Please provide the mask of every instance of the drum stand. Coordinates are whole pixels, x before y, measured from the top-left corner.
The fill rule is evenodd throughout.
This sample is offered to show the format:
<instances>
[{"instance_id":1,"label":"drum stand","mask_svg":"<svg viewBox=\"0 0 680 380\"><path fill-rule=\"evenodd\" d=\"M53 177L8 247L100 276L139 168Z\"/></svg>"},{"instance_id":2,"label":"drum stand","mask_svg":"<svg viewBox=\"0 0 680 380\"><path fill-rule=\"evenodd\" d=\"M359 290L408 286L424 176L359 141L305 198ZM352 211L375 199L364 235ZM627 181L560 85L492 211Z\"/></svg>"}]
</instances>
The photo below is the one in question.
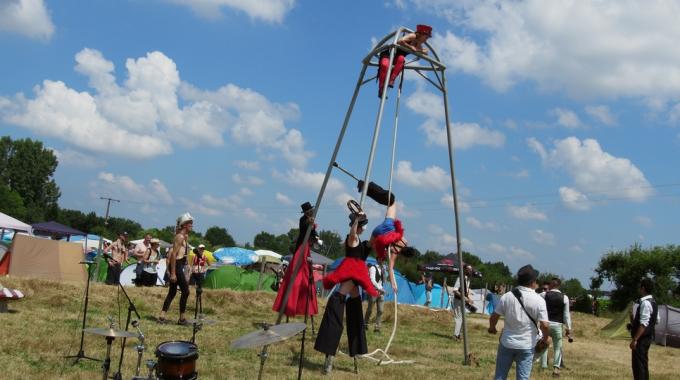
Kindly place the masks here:
<instances>
[{"instance_id":1,"label":"drum stand","mask_svg":"<svg viewBox=\"0 0 680 380\"><path fill-rule=\"evenodd\" d=\"M85 294L83 313L82 328L81 332L80 347L78 353L75 355L64 356L68 359L71 358L75 358L73 365L77 364L80 359L86 359L96 361L100 361L102 360L90 357L85 355L83 347L84 343L84 331L86 324L89 296L90 279L91 275L89 265L87 271L87 276ZM85 261L80 263L88 265L94 263Z\"/></svg>"},{"instance_id":2,"label":"drum stand","mask_svg":"<svg viewBox=\"0 0 680 380\"><path fill-rule=\"evenodd\" d=\"M118 285L120 290L121 289L126 298L128 302L128 311L126 323L125 331L128 331L131 320L132 312L134 312L138 320L142 317L138 314L137 309L122 285L119 280ZM122 380L121 370L124 354L124 350L125 346L126 338L122 338L121 351L119 359L118 371L114 374L113 379L116 380Z\"/></svg>"}]
</instances>

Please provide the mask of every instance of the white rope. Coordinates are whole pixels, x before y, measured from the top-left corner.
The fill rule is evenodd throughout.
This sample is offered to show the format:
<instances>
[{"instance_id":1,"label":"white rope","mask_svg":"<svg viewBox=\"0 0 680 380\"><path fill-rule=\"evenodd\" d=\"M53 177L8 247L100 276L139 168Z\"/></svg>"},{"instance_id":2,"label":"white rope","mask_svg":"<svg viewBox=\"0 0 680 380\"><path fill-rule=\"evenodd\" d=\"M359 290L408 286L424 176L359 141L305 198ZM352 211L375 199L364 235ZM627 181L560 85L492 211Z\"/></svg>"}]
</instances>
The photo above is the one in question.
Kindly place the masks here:
<instances>
[{"instance_id":1,"label":"white rope","mask_svg":"<svg viewBox=\"0 0 680 380\"><path fill-rule=\"evenodd\" d=\"M389 349L396 334L398 319L397 289L393 287L394 295L394 312L393 329L385 349L377 349L370 353L360 356L360 357L375 361L376 361L378 365L397 364L405 364L414 363L414 360L393 360L388 354ZM392 183L396 150L396 144L398 121L399 104L403 79L403 72L402 72L400 84L398 90L397 101L395 113L395 123L394 127L392 151L388 190L388 208L392 195ZM396 285L396 279L393 271L389 264L391 261L391 246L388 246L388 269L391 282L392 280ZM382 355L382 358L372 357Z\"/></svg>"}]
</instances>

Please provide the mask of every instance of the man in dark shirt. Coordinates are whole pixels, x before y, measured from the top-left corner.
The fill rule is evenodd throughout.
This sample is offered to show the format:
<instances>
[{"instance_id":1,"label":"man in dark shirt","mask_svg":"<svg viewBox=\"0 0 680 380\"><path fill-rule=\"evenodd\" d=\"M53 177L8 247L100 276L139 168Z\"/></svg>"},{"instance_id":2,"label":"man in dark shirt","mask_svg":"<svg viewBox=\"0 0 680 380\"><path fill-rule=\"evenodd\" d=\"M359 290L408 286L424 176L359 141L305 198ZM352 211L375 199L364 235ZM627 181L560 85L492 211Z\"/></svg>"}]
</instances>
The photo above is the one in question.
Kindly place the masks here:
<instances>
[{"instance_id":1,"label":"man in dark shirt","mask_svg":"<svg viewBox=\"0 0 680 380\"><path fill-rule=\"evenodd\" d=\"M651 344L654 339L654 330L658 317L658 310L657 305L652 295L654 285L651 279L645 278L641 280L639 291L641 298L637 300L632 310L631 319L631 330L632 340L629 346L632 351L632 369L635 380L649 380L648 359L648 352Z\"/></svg>"}]
</instances>

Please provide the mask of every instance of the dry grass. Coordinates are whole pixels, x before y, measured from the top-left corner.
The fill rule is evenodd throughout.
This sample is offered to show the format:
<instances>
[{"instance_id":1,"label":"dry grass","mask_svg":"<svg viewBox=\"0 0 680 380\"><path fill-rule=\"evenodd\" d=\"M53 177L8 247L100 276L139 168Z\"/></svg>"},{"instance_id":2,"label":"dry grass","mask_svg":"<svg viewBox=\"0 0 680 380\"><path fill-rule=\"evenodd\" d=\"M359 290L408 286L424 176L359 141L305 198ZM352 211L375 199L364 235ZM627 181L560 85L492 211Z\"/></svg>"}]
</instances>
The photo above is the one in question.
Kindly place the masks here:
<instances>
[{"instance_id":1,"label":"dry grass","mask_svg":"<svg viewBox=\"0 0 680 380\"><path fill-rule=\"evenodd\" d=\"M83 287L78 284L65 284L32 279L2 278L2 285L22 289L28 298L10 306L17 312L0 315L3 332L0 342L0 359L3 379L91 379L101 376L100 363L87 361L74 366L62 356L77 353L79 342L80 313ZM415 359L415 364L378 366L367 360L360 361L360 378L428 379L457 377L465 379L488 379L492 377L498 337L486 334L487 319L475 316L469 319L470 348L479 361L479 367L462 366L463 344L451 341L452 317L446 312L436 312L417 307L399 306L399 330L390 352L394 359ZM270 309L274 295L262 292L237 292L226 290L206 290L204 300L204 308L212 319L220 320L218 324L206 327L197 337L200 353L197 365L201 379L248 379L257 377L259 361L256 350L229 350L230 341L254 330L251 323L257 321L275 321L275 315ZM571 344L565 343L565 360L569 370L563 372L563 378L593 379L631 378L629 349L625 340L614 340L601 337L598 330L609 321L581 314L575 314L576 341ZM143 318L141 324L148 340L145 360L154 358L154 349L161 342L171 340L190 340L191 328L172 325L158 325L151 320L158 313L166 289L142 289L130 288L129 292ZM300 337L270 347L264 378L288 379L297 377L297 362ZM116 288L95 284L91 288L88 327L107 327L107 315L119 316ZM677 349L654 346L650 349L651 377L655 379L673 379L680 371ZM314 351L311 339L306 346L306 360L303 378L321 378L322 355ZM389 303L383 334L368 333L369 349L383 348L388 339L393 313ZM339 354L332 379L355 379L352 362L348 357ZM95 336L85 336L85 351L87 355L102 358L105 353L105 339ZM136 364L135 339L128 341L123 368L123 378L131 378ZM550 371L542 372L535 367L533 379L550 378ZM127 310L121 294L120 306L123 328ZM114 368L115 373L120 345L115 341ZM176 300L170 315L176 319ZM188 303L193 306L193 294Z\"/></svg>"}]
</instances>

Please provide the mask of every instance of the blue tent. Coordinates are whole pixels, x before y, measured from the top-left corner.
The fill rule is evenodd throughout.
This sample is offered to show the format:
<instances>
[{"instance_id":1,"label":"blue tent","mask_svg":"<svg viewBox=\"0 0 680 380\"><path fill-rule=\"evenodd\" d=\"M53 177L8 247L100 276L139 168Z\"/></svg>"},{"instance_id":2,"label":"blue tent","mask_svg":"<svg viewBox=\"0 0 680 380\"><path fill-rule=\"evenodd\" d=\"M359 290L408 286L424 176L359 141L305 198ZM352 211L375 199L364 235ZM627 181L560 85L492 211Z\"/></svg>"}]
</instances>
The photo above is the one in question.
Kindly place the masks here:
<instances>
[{"instance_id":1,"label":"blue tent","mask_svg":"<svg viewBox=\"0 0 680 380\"><path fill-rule=\"evenodd\" d=\"M397 302L401 304L416 304L416 300L413 291L416 286L414 283L410 282L395 269L395 276L398 288ZM392 301L394 298L394 293L391 286L390 281L386 278L384 282L385 297L385 301ZM345 258L339 258L327 267L331 271L336 269ZM372 257L368 257L366 261L367 265L376 265L377 263L376 259Z\"/></svg>"},{"instance_id":2,"label":"blue tent","mask_svg":"<svg viewBox=\"0 0 680 380\"><path fill-rule=\"evenodd\" d=\"M441 285L437 284L433 284L432 295L430 307L435 308L448 308L449 300L448 294L443 289ZM426 301L425 286L424 284L420 284L415 286L414 293L416 301L415 303L419 305L424 305ZM442 300L442 294L443 296L443 303Z\"/></svg>"},{"instance_id":3,"label":"blue tent","mask_svg":"<svg viewBox=\"0 0 680 380\"><path fill-rule=\"evenodd\" d=\"M225 248L221 248L213 252L213 255L220 263L225 264L241 266L249 265L258 262L259 258L257 254L253 251L246 249L238 247L229 247Z\"/></svg>"}]
</instances>

